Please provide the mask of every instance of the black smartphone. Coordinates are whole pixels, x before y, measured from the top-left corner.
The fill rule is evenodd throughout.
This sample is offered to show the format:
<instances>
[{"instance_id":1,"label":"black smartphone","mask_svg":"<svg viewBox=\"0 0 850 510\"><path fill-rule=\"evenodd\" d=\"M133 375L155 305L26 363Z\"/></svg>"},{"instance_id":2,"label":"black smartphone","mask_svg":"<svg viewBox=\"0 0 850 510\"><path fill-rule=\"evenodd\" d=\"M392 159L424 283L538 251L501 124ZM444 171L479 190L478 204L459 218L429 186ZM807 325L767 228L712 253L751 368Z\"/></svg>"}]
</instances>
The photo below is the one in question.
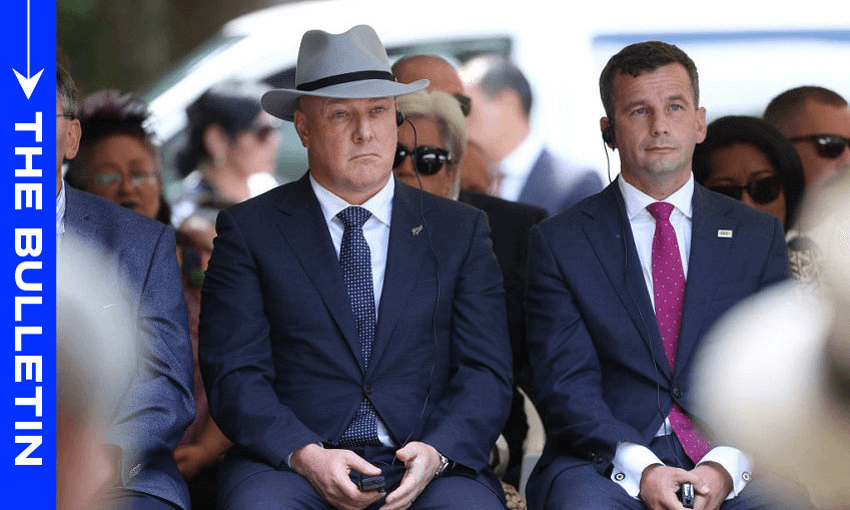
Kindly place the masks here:
<instances>
[{"instance_id":1,"label":"black smartphone","mask_svg":"<svg viewBox=\"0 0 850 510\"><path fill-rule=\"evenodd\" d=\"M693 484L689 482L684 482L678 492L681 502L684 508L692 509L694 507L694 503L695 497Z\"/></svg>"},{"instance_id":2,"label":"black smartphone","mask_svg":"<svg viewBox=\"0 0 850 510\"><path fill-rule=\"evenodd\" d=\"M366 477L361 479L357 484L359 489L364 492L369 491L374 491L383 490L385 483L384 476L375 476L373 477Z\"/></svg>"}]
</instances>

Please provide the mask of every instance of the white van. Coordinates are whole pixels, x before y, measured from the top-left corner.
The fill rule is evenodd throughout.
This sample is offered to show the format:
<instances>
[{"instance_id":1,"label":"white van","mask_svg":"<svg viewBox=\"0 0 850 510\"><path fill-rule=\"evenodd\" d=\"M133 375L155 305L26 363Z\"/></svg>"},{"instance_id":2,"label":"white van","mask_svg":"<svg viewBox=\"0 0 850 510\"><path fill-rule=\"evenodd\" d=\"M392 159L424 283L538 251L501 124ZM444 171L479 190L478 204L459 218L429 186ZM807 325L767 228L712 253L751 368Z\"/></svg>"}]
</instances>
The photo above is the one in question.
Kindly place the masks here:
<instances>
[{"instance_id":1,"label":"white van","mask_svg":"<svg viewBox=\"0 0 850 510\"><path fill-rule=\"evenodd\" d=\"M316 28L339 33L361 22L373 26L385 44L392 60L411 53L437 53L461 62L479 53L497 52L511 57L524 70L534 90L532 126L547 139L552 149L572 164L597 169L607 183L606 157L599 131L599 118L603 115L597 80L607 59L628 43L655 38L679 45L694 59L700 72L701 104L708 109L709 120L729 113L760 115L769 100L783 90L803 84L820 84L850 98L850 11L844 2L825 0L809 5L798 4L792 13L773 3L722 0L680 5L612 0L583 6L542 0L502 1L434 0L411 3L400 0L314 0L279 5L235 19L143 94L153 111L152 126L162 143L167 180L173 181L173 156L186 139L185 107L214 83L231 77L264 81L276 87L292 87L294 80L294 67L301 36L307 30ZM278 172L283 182L299 177L306 169L306 155L290 123L284 123L284 142ZM614 152L610 163L612 175L618 171L619 164ZM167 191L171 198L177 191L173 186Z\"/></svg>"}]
</instances>

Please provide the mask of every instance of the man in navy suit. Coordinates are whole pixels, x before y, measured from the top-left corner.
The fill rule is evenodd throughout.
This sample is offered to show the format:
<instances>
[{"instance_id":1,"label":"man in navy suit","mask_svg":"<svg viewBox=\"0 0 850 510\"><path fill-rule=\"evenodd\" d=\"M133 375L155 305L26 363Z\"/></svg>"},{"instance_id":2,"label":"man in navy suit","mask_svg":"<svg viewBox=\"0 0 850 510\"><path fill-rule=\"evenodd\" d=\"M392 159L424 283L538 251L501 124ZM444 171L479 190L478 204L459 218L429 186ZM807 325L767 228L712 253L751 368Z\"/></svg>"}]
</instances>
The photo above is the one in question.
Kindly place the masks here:
<instances>
[{"instance_id":1,"label":"man in navy suit","mask_svg":"<svg viewBox=\"0 0 850 510\"><path fill-rule=\"evenodd\" d=\"M500 271L490 245L486 215L472 208L404 185L391 176L397 140L396 96L427 87L427 80L404 86L393 79L384 47L371 27L360 25L340 35L314 30L303 36L296 71L296 88L269 91L261 103L270 114L292 122L308 152L309 170L303 178L219 213L214 249L204 283L200 331L200 360L214 420L236 445L220 469L219 502L221 508L343 508L503 508L503 493L487 464L489 451L507 417L511 391L511 362Z\"/></svg>"},{"instance_id":2,"label":"man in navy suit","mask_svg":"<svg viewBox=\"0 0 850 510\"><path fill-rule=\"evenodd\" d=\"M107 262L99 271L100 276L117 288L112 296L104 296L97 311L106 323L117 309L126 312L136 327L126 338L114 338L116 342L126 341L127 349L132 351L134 370L127 378L124 394L109 412L112 419L108 449L111 453L110 485L103 490L103 507L109 509L189 509L188 489L176 466L172 453L185 429L194 418L192 349L188 334L187 313L176 257L175 237L170 227L118 206L104 199L72 188L63 183L61 169L63 160L74 158L79 145L80 125L76 117L76 93L70 77L65 70L57 66L57 243L59 255L60 286L64 280L62 274L74 272L73 260L63 257L62 247L66 240L92 253L101 254Z\"/></svg>"},{"instance_id":3,"label":"man in navy suit","mask_svg":"<svg viewBox=\"0 0 850 510\"><path fill-rule=\"evenodd\" d=\"M751 508L751 496L744 488L751 476L749 461L741 451L721 443L709 445L690 404L690 377L694 356L705 333L721 315L740 300L788 276L788 260L779 220L694 184L690 162L695 145L705 139L705 109L698 106L697 67L679 48L659 41L630 45L610 59L599 81L606 116L600 121L606 143L620 151L621 171L616 183L532 230L529 249L528 336L538 404L547 427L547 444L527 488L532 509L587 508L682 508L675 491L686 481L694 484L697 508Z\"/></svg>"},{"instance_id":4,"label":"man in navy suit","mask_svg":"<svg viewBox=\"0 0 850 510\"><path fill-rule=\"evenodd\" d=\"M565 210L582 199L601 190L603 182L595 170L587 169L569 168L547 149L542 138L531 129L530 122L533 95L530 84L519 68L509 60L499 55L484 55L470 60L461 68L461 75L472 104L467 121L470 141L481 147L489 160L499 164L492 193L501 198L543 208L551 215Z\"/></svg>"}]
</instances>

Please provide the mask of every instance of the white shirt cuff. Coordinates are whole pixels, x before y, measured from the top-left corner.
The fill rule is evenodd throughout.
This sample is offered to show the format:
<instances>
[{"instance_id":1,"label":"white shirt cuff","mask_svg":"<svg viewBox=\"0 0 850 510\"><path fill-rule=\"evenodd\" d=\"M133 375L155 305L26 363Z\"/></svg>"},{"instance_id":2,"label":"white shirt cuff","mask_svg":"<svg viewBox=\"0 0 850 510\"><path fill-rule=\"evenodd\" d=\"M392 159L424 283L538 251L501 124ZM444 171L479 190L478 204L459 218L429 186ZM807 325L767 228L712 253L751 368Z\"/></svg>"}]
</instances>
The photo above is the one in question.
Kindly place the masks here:
<instances>
[{"instance_id":1,"label":"white shirt cuff","mask_svg":"<svg viewBox=\"0 0 850 510\"><path fill-rule=\"evenodd\" d=\"M622 442L618 444L613 463L613 468L611 476L611 480L618 484L633 498L638 499L640 490L640 483L643 471L650 465L663 463L649 448L635 443L627 442Z\"/></svg>"},{"instance_id":2,"label":"white shirt cuff","mask_svg":"<svg viewBox=\"0 0 850 510\"><path fill-rule=\"evenodd\" d=\"M734 498L741 492L751 479L752 467L752 461L748 456L739 450L726 446L721 446L711 449L701 460L700 464L711 461L716 463L723 467L730 476L733 482L733 487L731 492L727 495L726 500Z\"/></svg>"}]
</instances>

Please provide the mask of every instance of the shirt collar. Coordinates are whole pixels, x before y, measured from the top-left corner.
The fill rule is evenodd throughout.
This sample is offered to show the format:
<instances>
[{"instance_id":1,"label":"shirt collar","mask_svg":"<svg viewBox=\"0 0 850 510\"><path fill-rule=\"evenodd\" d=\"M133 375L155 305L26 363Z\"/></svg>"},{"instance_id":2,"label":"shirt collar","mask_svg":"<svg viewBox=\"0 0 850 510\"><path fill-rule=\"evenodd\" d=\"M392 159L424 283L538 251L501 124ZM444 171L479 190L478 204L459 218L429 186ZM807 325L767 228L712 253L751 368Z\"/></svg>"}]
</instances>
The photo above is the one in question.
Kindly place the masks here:
<instances>
[{"instance_id":1,"label":"shirt collar","mask_svg":"<svg viewBox=\"0 0 850 510\"><path fill-rule=\"evenodd\" d=\"M630 220L643 213L650 214L646 209L648 205L657 201L656 199L646 194L627 182L619 175L617 181L624 200L628 216ZM665 199L664 202L670 203L681 213L687 218L692 218L692 201L694 189L694 180L692 172L687 182L676 191Z\"/></svg>"},{"instance_id":2,"label":"shirt collar","mask_svg":"<svg viewBox=\"0 0 850 510\"><path fill-rule=\"evenodd\" d=\"M521 177L528 174L539 157L544 148L543 140L532 132L522 141L520 145L500 162L499 169L507 176Z\"/></svg>"},{"instance_id":3,"label":"shirt collar","mask_svg":"<svg viewBox=\"0 0 850 510\"><path fill-rule=\"evenodd\" d=\"M390 221L395 184L395 178L391 175L388 182L382 189L360 206L369 211L374 219L388 226L390 225ZM315 180L312 175L309 175L310 184L318 200L327 223L331 222L339 212L353 205L348 203L343 199L324 187Z\"/></svg>"},{"instance_id":4,"label":"shirt collar","mask_svg":"<svg viewBox=\"0 0 850 510\"><path fill-rule=\"evenodd\" d=\"M65 230L65 223L64 219L65 217L66 201L65 186L61 185L60 190L57 196L56 205L56 222L57 234L63 234Z\"/></svg>"}]
</instances>

